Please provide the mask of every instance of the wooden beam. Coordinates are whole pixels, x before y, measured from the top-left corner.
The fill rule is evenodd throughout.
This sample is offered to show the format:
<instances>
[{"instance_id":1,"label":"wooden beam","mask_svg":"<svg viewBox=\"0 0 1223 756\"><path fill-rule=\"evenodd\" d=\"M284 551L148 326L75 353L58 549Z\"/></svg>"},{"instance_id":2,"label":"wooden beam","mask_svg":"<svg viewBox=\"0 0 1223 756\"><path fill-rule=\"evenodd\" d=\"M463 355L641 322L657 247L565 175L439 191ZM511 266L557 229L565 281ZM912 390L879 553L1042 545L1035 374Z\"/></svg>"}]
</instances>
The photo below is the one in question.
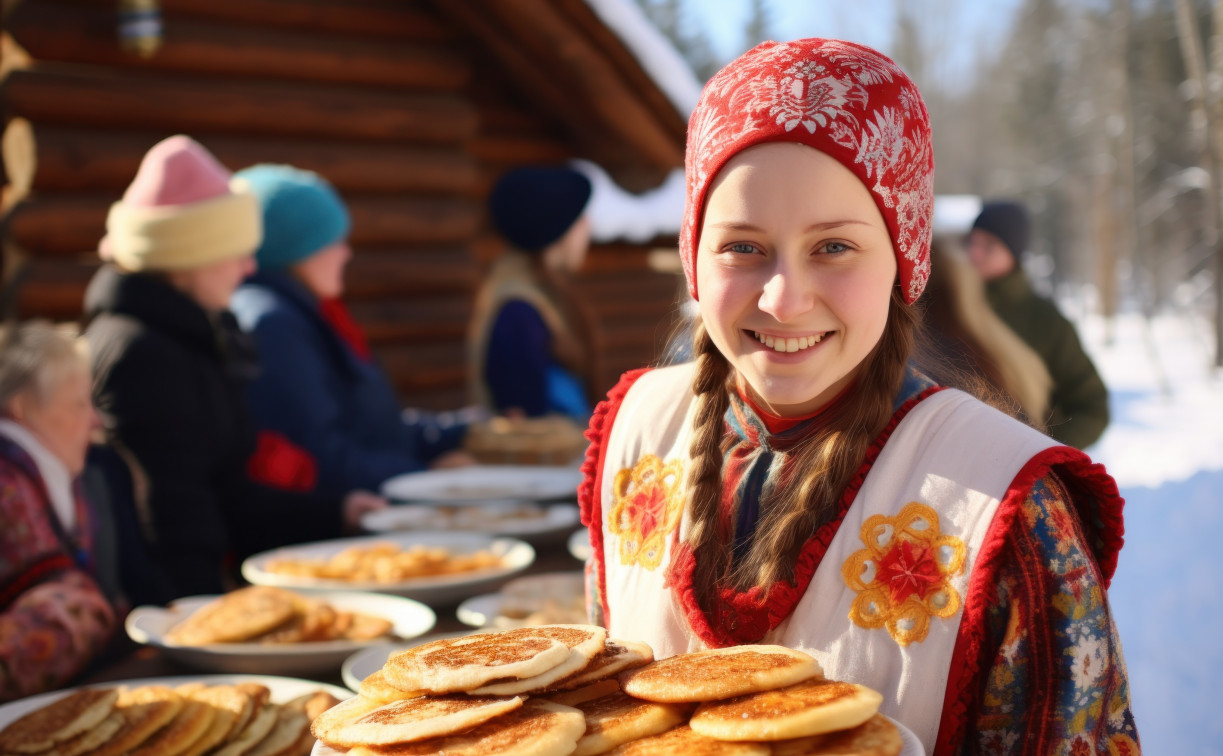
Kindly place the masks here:
<instances>
[{"instance_id":1,"label":"wooden beam","mask_svg":"<svg viewBox=\"0 0 1223 756\"><path fill-rule=\"evenodd\" d=\"M441 145L415 147L389 143L362 143L347 141L216 134L201 139L207 148L232 171L260 162L285 163L323 174L342 194L379 192L426 193L437 195L479 196L482 183L475 159L457 146ZM173 132L114 130L29 123L23 119L12 120L0 140L5 166L11 169L10 182L37 191L88 191L120 193L131 181L146 150Z\"/></svg>"},{"instance_id":2,"label":"wooden beam","mask_svg":"<svg viewBox=\"0 0 1223 756\"><path fill-rule=\"evenodd\" d=\"M434 0L435 4L485 43L529 94L536 94L560 121L569 125L579 140L585 138L593 120L597 134L604 134L633 150L642 162L663 170L683 165L683 138L665 127L608 61L548 0L484 0L469 4ZM575 108L574 96L581 98Z\"/></svg>"},{"instance_id":3,"label":"wooden beam","mask_svg":"<svg viewBox=\"0 0 1223 756\"><path fill-rule=\"evenodd\" d=\"M50 259L27 259L20 274L22 278L17 291L17 317L22 318L42 317L57 321L70 321L79 319L82 311L84 294L89 283L101 262L95 259L84 261L70 261Z\"/></svg>"},{"instance_id":4,"label":"wooden beam","mask_svg":"<svg viewBox=\"0 0 1223 756\"><path fill-rule=\"evenodd\" d=\"M291 28L399 40L421 40L447 42L456 40L455 30L420 0L266 0L158 0L164 17L186 15L231 23L242 23L271 28ZM76 4L115 9L115 0L71 0Z\"/></svg>"},{"instance_id":5,"label":"wooden beam","mask_svg":"<svg viewBox=\"0 0 1223 756\"><path fill-rule=\"evenodd\" d=\"M377 353L385 368L392 376L396 376L396 386L402 394L465 386L467 378L467 354L465 341L451 341L442 343L426 344L384 344L378 346Z\"/></svg>"},{"instance_id":6,"label":"wooden beam","mask_svg":"<svg viewBox=\"0 0 1223 756\"><path fill-rule=\"evenodd\" d=\"M378 248L365 246L357 248L346 272L346 297L353 299L372 298L422 294L474 292L481 280L480 271L473 252L466 246L447 248Z\"/></svg>"},{"instance_id":7,"label":"wooden beam","mask_svg":"<svg viewBox=\"0 0 1223 756\"><path fill-rule=\"evenodd\" d=\"M10 113L37 122L78 124L88 123L95 127L134 128L180 131L200 135L215 132L291 136L459 143L473 136L477 126L475 110L460 97L432 94L406 95L334 86L257 82L240 82L93 69L87 70L36 64L32 69L11 71L0 84L0 94Z\"/></svg>"},{"instance_id":8,"label":"wooden beam","mask_svg":"<svg viewBox=\"0 0 1223 756\"><path fill-rule=\"evenodd\" d=\"M477 233L481 217L479 208L470 201L458 199L430 199L411 196L358 196L347 198L353 221L352 244L445 244L466 242ZM105 231L105 220L110 206L119 196L64 193L41 195L18 203L4 220L3 235L35 256L77 258L92 255Z\"/></svg>"},{"instance_id":9,"label":"wooden beam","mask_svg":"<svg viewBox=\"0 0 1223 756\"><path fill-rule=\"evenodd\" d=\"M471 72L468 60L447 47L402 41L343 36L332 30L305 31L273 29L239 25L232 21L202 20L167 11L163 13L163 39L155 54L147 58L126 53L115 42L115 7L95 7L43 0L28 0L19 5L5 21L6 30L36 60L195 73L218 74L247 78L279 78L417 90L458 91L467 85Z\"/></svg>"},{"instance_id":10,"label":"wooden beam","mask_svg":"<svg viewBox=\"0 0 1223 756\"><path fill-rule=\"evenodd\" d=\"M362 325L371 343L464 343L472 311L471 297L466 293L443 295L401 297L367 300L350 300L350 311Z\"/></svg>"}]
</instances>

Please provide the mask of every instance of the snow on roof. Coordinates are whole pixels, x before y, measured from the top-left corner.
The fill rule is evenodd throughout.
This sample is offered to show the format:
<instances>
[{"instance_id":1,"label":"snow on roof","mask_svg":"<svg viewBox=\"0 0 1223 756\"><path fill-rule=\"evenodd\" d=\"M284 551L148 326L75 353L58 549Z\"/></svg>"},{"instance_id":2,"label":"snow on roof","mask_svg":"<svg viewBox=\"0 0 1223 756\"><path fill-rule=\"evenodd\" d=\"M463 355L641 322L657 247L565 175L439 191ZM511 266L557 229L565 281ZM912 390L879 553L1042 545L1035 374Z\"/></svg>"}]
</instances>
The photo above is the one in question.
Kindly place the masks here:
<instances>
[{"instance_id":1,"label":"snow on roof","mask_svg":"<svg viewBox=\"0 0 1223 756\"><path fill-rule=\"evenodd\" d=\"M591 222L592 238L597 242L620 240L637 243L646 242L659 236L677 234L681 223L685 196L685 182L683 169L674 169L658 187L636 195L625 191L597 164L585 160L575 160L570 163L591 180L592 192L586 213Z\"/></svg>"},{"instance_id":2,"label":"snow on roof","mask_svg":"<svg viewBox=\"0 0 1223 756\"><path fill-rule=\"evenodd\" d=\"M646 16L641 8L632 0L585 0L587 4L608 28L616 34L676 108L685 121L699 101L702 84L672 43Z\"/></svg>"}]
</instances>

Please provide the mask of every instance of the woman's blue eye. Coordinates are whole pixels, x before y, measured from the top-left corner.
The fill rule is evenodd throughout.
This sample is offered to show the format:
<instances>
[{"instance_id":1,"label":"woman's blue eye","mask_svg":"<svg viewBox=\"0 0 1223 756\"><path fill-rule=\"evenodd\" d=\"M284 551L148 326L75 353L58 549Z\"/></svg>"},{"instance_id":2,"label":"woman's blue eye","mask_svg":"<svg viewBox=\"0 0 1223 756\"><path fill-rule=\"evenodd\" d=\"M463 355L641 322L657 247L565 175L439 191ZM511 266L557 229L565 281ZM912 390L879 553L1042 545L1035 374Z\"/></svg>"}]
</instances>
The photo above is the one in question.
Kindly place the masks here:
<instances>
[{"instance_id":1,"label":"woman's blue eye","mask_svg":"<svg viewBox=\"0 0 1223 756\"><path fill-rule=\"evenodd\" d=\"M846 244L841 242L829 242L823 246L822 251L826 254L832 254L834 255L843 253L849 251L850 247Z\"/></svg>"},{"instance_id":2,"label":"woman's blue eye","mask_svg":"<svg viewBox=\"0 0 1223 756\"><path fill-rule=\"evenodd\" d=\"M733 252L741 254L750 254L755 252L756 250L755 246L747 243L734 243L729 246L728 249Z\"/></svg>"}]
</instances>

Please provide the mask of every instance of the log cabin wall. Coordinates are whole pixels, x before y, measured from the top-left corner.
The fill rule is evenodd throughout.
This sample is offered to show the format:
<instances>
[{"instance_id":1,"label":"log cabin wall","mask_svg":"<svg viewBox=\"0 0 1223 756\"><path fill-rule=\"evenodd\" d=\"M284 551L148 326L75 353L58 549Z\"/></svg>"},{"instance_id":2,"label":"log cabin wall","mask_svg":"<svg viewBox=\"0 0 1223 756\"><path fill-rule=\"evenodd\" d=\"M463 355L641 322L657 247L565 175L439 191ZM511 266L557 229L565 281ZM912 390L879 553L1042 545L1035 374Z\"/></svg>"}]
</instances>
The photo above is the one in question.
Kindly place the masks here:
<instances>
[{"instance_id":1,"label":"log cabin wall","mask_svg":"<svg viewBox=\"0 0 1223 756\"><path fill-rule=\"evenodd\" d=\"M444 409L465 404L465 336L474 293L485 267L503 248L488 225L482 204L495 177L511 166L581 157L597 161L628 189L648 189L682 161L683 120L581 0L161 0L164 34L160 49L147 60L118 49L114 3L109 0L23 0L5 18L0 44L4 122L3 248L5 281L21 317L78 318L85 286L98 265L95 251L109 205L121 195L148 147L171 133L190 133L233 170L258 162L284 162L320 172L343 194L354 217L347 300L407 405ZM680 282L674 276L648 267L648 245L597 245L577 285L595 320L595 377L602 391L623 371L652 361L669 329Z\"/></svg>"}]
</instances>

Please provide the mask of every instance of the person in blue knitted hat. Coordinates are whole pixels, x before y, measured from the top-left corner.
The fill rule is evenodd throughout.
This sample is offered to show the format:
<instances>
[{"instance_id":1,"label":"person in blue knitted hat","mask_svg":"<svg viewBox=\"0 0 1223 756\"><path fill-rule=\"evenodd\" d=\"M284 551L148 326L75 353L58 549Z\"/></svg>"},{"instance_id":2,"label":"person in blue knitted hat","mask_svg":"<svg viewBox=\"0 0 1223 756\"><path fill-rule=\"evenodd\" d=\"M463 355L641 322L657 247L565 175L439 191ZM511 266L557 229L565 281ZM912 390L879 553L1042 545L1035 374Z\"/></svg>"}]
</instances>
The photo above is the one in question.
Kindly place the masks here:
<instances>
[{"instance_id":1,"label":"person in blue knitted hat","mask_svg":"<svg viewBox=\"0 0 1223 756\"><path fill-rule=\"evenodd\" d=\"M407 423L389 380L373 358L363 334L341 299L344 289L344 270L353 253L347 241L351 225L350 213L332 186L318 174L286 165L259 164L234 174L259 200L263 215L264 239L254 256L259 270L240 287L230 304L242 328L255 336L259 346L261 371L249 388L252 411L260 429L278 434L310 455L318 472L313 487L319 491L376 490L385 480L401 473L470 462L469 456L457 451L467 427L462 423L443 423L429 414ZM273 485L278 484L275 468L254 472Z\"/></svg>"},{"instance_id":2,"label":"person in blue knitted hat","mask_svg":"<svg viewBox=\"0 0 1223 756\"><path fill-rule=\"evenodd\" d=\"M494 264L478 295L469 336L469 388L473 402L493 411L527 416L564 415L584 424L592 409L588 392L590 355L588 318L572 294L571 276L581 268L590 242L590 225L585 213L593 188L587 176L568 166L528 166L509 171L498 180L488 199L489 218L510 247Z\"/></svg>"}]
</instances>

